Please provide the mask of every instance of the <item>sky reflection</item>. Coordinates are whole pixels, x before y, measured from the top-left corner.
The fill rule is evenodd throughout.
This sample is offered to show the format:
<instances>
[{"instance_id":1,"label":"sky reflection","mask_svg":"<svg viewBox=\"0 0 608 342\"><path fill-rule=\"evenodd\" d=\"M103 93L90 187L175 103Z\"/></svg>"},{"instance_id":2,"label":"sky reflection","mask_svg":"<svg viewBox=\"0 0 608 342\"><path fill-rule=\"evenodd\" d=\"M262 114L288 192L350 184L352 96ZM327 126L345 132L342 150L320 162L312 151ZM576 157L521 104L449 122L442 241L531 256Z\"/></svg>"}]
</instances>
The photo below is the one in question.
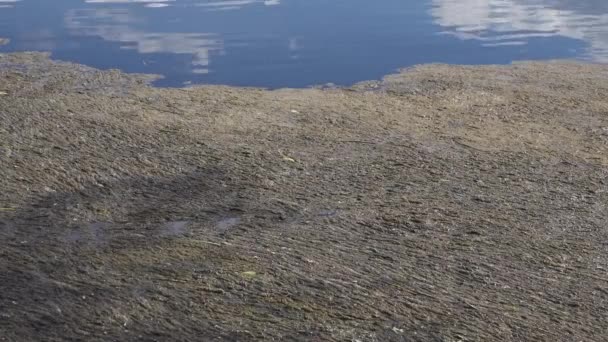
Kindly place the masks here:
<instances>
[{"instance_id":1,"label":"sky reflection","mask_svg":"<svg viewBox=\"0 0 608 342\"><path fill-rule=\"evenodd\" d=\"M438 25L447 28L444 32L460 39L467 40L471 39L480 41L483 46L490 47L510 45L515 46L528 44L529 39L559 36L579 40L588 44L588 48L579 58L602 62L608 61L608 13L605 1L557 1L489 0L433 0L433 7L430 13ZM593 11L593 4L604 11Z\"/></svg>"},{"instance_id":2,"label":"sky reflection","mask_svg":"<svg viewBox=\"0 0 608 342\"><path fill-rule=\"evenodd\" d=\"M368 79L376 79L399 68L415 64L435 62L465 64L509 63L517 60L571 58L599 62L608 62L608 0L384 0L377 2L366 0L32 0L0 0L0 51L51 51L53 58L77 62L100 68L117 68L130 72L154 73L166 76L158 85L177 86L193 83L212 83L272 87L301 87L331 82L345 85Z\"/></svg>"}]
</instances>

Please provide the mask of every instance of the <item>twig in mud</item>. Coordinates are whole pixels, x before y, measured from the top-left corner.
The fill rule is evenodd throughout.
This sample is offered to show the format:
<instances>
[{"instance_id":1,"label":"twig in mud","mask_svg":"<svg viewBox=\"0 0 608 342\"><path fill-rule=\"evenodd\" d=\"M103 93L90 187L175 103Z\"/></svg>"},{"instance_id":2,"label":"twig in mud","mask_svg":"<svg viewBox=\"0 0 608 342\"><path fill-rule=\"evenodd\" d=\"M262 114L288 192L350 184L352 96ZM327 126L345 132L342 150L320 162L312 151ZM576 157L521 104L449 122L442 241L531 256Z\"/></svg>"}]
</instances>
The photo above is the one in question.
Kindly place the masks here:
<instances>
[{"instance_id":1,"label":"twig in mud","mask_svg":"<svg viewBox=\"0 0 608 342\"><path fill-rule=\"evenodd\" d=\"M486 151L470 145L461 141L457 138L453 139L453 141L459 145L467 148L482 152L488 152Z\"/></svg>"},{"instance_id":2,"label":"twig in mud","mask_svg":"<svg viewBox=\"0 0 608 342\"><path fill-rule=\"evenodd\" d=\"M285 200L278 198L270 198L270 200L273 200L279 203L284 205L293 207L302 208L302 206L295 202L293 202Z\"/></svg>"},{"instance_id":3,"label":"twig in mud","mask_svg":"<svg viewBox=\"0 0 608 342\"><path fill-rule=\"evenodd\" d=\"M215 246L222 247L223 245L232 246L232 244L225 242L223 244L221 243L217 243L209 241L199 240L195 240L195 241L200 243L213 245Z\"/></svg>"},{"instance_id":4,"label":"twig in mud","mask_svg":"<svg viewBox=\"0 0 608 342\"><path fill-rule=\"evenodd\" d=\"M383 141L385 142L362 141L364 140L338 140L337 143L349 143L358 144L379 145L387 145L399 147L409 147L411 146L400 144L396 144L398 143Z\"/></svg>"},{"instance_id":5,"label":"twig in mud","mask_svg":"<svg viewBox=\"0 0 608 342\"><path fill-rule=\"evenodd\" d=\"M164 282L183 283L189 283L189 281L182 280L178 279L167 278L155 277L149 277L151 278L147 278L147 280L151 280Z\"/></svg>"},{"instance_id":6,"label":"twig in mud","mask_svg":"<svg viewBox=\"0 0 608 342\"><path fill-rule=\"evenodd\" d=\"M365 144L376 145L379 143L375 142L366 141L354 140L340 140L335 142L342 143L354 143Z\"/></svg>"},{"instance_id":7,"label":"twig in mud","mask_svg":"<svg viewBox=\"0 0 608 342\"><path fill-rule=\"evenodd\" d=\"M477 307L467 302L464 302L464 303L466 306L471 308L477 311L479 311L481 310Z\"/></svg>"}]
</instances>

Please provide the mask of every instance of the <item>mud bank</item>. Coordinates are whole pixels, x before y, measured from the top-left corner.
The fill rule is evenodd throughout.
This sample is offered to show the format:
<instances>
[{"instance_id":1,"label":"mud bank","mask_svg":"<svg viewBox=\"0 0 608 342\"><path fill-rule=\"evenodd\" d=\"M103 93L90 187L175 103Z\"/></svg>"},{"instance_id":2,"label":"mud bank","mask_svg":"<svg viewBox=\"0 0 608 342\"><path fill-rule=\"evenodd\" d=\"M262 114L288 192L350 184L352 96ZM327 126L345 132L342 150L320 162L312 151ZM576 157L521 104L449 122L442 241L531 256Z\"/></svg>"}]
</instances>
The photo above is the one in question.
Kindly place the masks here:
<instances>
[{"instance_id":1,"label":"mud bank","mask_svg":"<svg viewBox=\"0 0 608 342\"><path fill-rule=\"evenodd\" d=\"M608 66L567 63L525 63L508 66L420 66L377 82L362 83L349 89L286 89L273 91L214 86L179 89L160 89L147 86L148 77L55 62L40 54L0 54L0 340L9 341L263 341L602 341L608 334Z\"/></svg>"}]
</instances>

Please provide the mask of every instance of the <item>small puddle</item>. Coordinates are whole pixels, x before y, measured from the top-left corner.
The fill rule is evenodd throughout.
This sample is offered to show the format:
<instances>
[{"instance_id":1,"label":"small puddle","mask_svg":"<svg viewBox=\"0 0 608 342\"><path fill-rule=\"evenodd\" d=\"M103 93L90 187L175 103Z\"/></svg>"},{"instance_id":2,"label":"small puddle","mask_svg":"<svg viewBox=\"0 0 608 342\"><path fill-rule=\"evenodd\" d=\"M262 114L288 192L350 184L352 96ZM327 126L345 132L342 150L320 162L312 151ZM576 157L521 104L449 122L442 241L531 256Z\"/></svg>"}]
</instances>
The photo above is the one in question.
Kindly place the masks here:
<instances>
[{"instance_id":1,"label":"small puddle","mask_svg":"<svg viewBox=\"0 0 608 342\"><path fill-rule=\"evenodd\" d=\"M241 222L241 219L237 217L227 217L220 220L216 223L216 227L220 232L224 232L237 225Z\"/></svg>"},{"instance_id":2,"label":"small puddle","mask_svg":"<svg viewBox=\"0 0 608 342\"><path fill-rule=\"evenodd\" d=\"M318 216L325 217L333 217L337 215L338 213L338 211L336 210L323 210L318 213Z\"/></svg>"},{"instance_id":3,"label":"small puddle","mask_svg":"<svg viewBox=\"0 0 608 342\"><path fill-rule=\"evenodd\" d=\"M112 224L108 222L93 222L84 227L79 227L74 229L67 233L65 238L68 243L75 244L85 244L90 245L95 247L99 247L107 242L106 230L111 227Z\"/></svg>"},{"instance_id":4,"label":"small puddle","mask_svg":"<svg viewBox=\"0 0 608 342\"><path fill-rule=\"evenodd\" d=\"M188 226L190 223L190 221L172 221L165 223L162 227L162 235L165 236L177 236L186 234L188 230Z\"/></svg>"},{"instance_id":5,"label":"small puddle","mask_svg":"<svg viewBox=\"0 0 608 342\"><path fill-rule=\"evenodd\" d=\"M0 237L7 238L13 238L16 234L16 228L12 225L8 223L2 222L0 220Z\"/></svg>"}]
</instances>

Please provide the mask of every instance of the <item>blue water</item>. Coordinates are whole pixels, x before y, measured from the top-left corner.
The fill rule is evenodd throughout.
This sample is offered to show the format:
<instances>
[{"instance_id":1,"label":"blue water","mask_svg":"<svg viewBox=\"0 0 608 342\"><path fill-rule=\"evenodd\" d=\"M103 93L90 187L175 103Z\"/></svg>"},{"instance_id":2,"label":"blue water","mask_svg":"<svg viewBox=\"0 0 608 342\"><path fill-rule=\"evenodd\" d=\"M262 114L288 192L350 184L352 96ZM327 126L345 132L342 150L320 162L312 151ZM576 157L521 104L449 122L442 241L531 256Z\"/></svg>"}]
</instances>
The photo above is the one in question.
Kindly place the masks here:
<instances>
[{"instance_id":1,"label":"blue water","mask_svg":"<svg viewBox=\"0 0 608 342\"><path fill-rule=\"evenodd\" d=\"M377 79L400 68L422 63L490 64L526 60L566 58L600 62L608 62L608 0L268 0L26 0L0 0L0 52L19 51L49 51L55 59L77 62L104 69L117 68L125 71L158 74L165 76L157 84L161 86L179 86L201 83L270 87L303 87L328 83L347 85L364 80Z\"/></svg>"}]
</instances>

